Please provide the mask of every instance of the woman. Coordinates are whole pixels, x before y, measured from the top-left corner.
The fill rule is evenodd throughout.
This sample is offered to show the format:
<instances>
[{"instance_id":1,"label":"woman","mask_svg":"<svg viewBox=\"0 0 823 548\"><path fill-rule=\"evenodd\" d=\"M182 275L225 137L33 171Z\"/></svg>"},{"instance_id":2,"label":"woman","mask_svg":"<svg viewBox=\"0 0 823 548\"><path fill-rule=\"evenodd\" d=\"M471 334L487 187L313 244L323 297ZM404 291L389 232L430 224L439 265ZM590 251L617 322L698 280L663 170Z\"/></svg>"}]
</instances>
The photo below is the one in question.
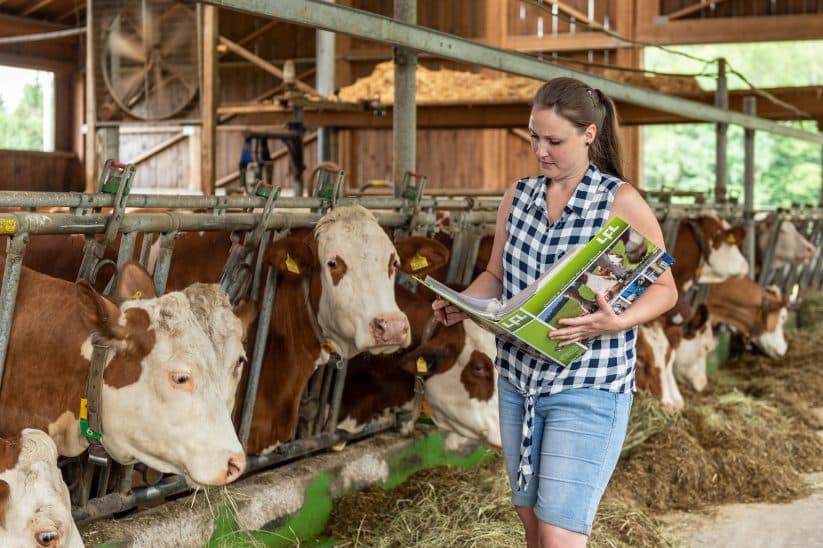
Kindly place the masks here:
<instances>
[{"instance_id":1,"label":"woman","mask_svg":"<svg viewBox=\"0 0 823 548\"><path fill-rule=\"evenodd\" d=\"M616 316L602 295L597 296L598 309L593 313L560 321L562 327L549 334L561 346L580 341L588 345L589 351L566 368L537 358L498 338L499 398L503 451L513 493L512 500L525 529L527 546L586 546L597 507L614 468L626 433L634 386L636 326L659 316L675 304L677 295L671 272L666 272L624 313ZM463 293L477 297L512 297L547 270L569 248L589 241L612 216L619 216L663 249L662 231L652 211L634 187L623 181L615 104L604 94L573 78L556 78L544 84L535 95L529 123L532 149L538 161L540 175L522 179L506 190L499 206L494 243L488 266ZM437 317L448 326L467 317L463 312L441 299L432 303Z\"/></svg>"}]
</instances>

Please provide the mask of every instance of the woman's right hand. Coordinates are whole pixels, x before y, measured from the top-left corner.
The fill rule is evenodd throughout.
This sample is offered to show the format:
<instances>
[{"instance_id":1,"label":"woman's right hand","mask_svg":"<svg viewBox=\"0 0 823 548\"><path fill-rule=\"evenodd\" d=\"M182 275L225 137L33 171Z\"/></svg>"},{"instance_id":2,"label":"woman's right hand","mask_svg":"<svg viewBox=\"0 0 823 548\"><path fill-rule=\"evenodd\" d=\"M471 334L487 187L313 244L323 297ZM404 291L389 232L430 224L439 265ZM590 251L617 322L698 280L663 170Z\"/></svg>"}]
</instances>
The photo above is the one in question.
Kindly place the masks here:
<instances>
[{"instance_id":1,"label":"woman's right hand","mask_svg":"<svg viewBox=\"0 0 823 548\"><path fill-rule=\"evenodd\" d=\"M432 307L435 318L446 326L451 326L469 317L465 312L438 296L432 303Z\"/></svg>"}]
</instances>

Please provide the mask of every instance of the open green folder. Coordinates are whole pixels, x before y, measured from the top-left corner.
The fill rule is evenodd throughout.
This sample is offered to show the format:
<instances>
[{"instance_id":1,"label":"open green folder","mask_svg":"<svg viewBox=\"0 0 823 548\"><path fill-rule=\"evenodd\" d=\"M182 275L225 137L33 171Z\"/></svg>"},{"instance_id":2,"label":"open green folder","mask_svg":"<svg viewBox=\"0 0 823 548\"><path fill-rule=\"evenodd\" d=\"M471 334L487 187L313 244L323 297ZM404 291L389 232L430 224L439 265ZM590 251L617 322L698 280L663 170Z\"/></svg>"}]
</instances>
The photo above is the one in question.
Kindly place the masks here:
<instances>
[{"instance_id":1,"label":"open green folder","mask_svg":"<svg viewBox=\"0 0 823 548\"><path fill-rule=\"evenodd\" d=\"M586 353L587 346L578 342L557 349L557 342L547 337L551 331L558 328L560 319L574 317L597 310L596 294L602 293L616 314L620 314L627 308L667 269L673 264L674 259L620 218L615 216L586 244L569 249L562 258L522 291L507 300L481 299L463 295L429 276L415 279L465 312L482 327L499 336L505 337L528 352L554 361L565 366Z\"/></svg>"}]
</instances>

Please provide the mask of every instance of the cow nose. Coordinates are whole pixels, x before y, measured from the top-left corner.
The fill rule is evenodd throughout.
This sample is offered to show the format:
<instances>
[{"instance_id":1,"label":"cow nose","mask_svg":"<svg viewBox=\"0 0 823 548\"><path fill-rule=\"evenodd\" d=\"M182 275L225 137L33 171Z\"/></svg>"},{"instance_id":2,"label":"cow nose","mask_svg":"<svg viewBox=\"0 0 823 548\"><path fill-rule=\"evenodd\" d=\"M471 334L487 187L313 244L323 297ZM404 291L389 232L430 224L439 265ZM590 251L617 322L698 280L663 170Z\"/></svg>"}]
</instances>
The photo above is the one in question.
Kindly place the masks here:
<instances>
[{"instance_id":1,"label":"cow nose","mask_svg":"<svg viewBox=\"0 0 823 548\"><path fill-rule=\"evenodd\" d=\"M401 344L409 331L409 324L407 318L394 316L381 316L374 318L371 322L370 327L372 335L378 344Z\"/></svg>"},{"instance_id":2,"label":"cow nose","mask_svg":"<svg viewBox=\"0 0 823 548\"><path fill-rule=\"evenodd\" d=\"M226 480L226 483L231 483L240 477L244 472L246 465L246 457L244 453L237 453L230 456L228 460Z\"/></svg>"}]
</instances>

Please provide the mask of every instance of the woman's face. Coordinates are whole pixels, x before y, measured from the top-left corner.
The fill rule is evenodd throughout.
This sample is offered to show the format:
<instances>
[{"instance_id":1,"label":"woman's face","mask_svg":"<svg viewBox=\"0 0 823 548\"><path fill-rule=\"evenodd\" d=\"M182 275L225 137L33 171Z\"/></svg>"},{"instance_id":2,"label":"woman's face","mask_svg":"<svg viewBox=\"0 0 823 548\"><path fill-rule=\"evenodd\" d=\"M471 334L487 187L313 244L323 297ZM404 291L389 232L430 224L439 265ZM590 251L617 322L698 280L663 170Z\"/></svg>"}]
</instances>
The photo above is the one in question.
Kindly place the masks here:
<instances>
[{"instance_id":1,"label":"woman's face","mask_svg":"<svg viewBox=\"0 0 823 548\"><path fill-rule=\"evenodd\" d=\"M585 144L591 142L596 134L596 127L592 124L582 132L566 118L560 115L552 109L540 107L533 107L529 122L529 131L531 139L531 146L538 162L540 173L550 179L555 180L574 179L582 176L581 171L585 172L589 163L589 147Z\"/></svg>"}]
</instances>

